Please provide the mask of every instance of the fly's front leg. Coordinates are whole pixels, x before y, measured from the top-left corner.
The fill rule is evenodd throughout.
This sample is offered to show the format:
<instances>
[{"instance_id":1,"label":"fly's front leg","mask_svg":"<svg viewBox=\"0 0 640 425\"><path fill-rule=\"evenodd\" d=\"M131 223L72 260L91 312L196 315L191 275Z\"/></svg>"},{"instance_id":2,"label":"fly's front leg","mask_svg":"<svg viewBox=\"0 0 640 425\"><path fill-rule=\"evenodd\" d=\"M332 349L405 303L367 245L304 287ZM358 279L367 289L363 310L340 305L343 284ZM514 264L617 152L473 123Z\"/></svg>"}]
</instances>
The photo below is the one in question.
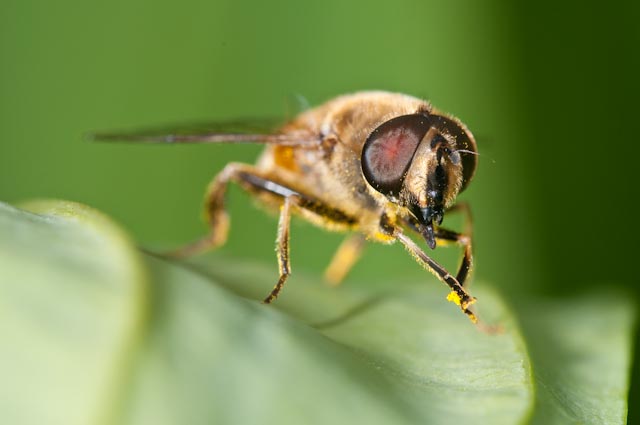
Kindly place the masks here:
<instances>
[{"instance_id":1,"label":"fly's front leg","mask_svg":"<svg viewBox=\"0 0 640 425\"><path fill-rule=\"evenodd\" d=\"M464 286L471 271L473 266L472 241L473 224L471 212L468 203L464 202L455 205L447 211L448 213L461 212L464 216L463 233L459 233L442 228L437 228L435 232L436 239L449 243L455 243L463 248L463 255L456 278L460 284Z\"/></svg>"},{"instance_id":2,"label":"fly's front leg","mask_svg":"<svg viewBox=\"0 0 640 425\"><path fill-rule=\"evenodd\" d=\"M463 247L463 256L455 279L463 286L464 286L472 268L473 262L471 240L470 236L462 234L442 228L435 229L435 236L437 241L443 241L446 243L454 243Z\"/></svg>"},{"instance_id":3,"label":"fly's front leg","mask_svg":"<svg viewBox=\"0 0 640 425\"><path fill-rule=\"evenodd\" d=\"M415 242L408 237L399 228L394 231L393 236L400 242L421 265L433 274L444 283L448 285L451 290L451 292L446 299L457 304L473 323L478 323L478 317L468 308L477 300L467 293L467 292L457 279L447 272L447 270L428 256Z\"/></svg>"},{"instance_id":4,"label":"fly's front leg","mask_svg":"<svg viewBox=\"0 0 640 425\"><path fill-rule=\"evenodd\" d=\"M469 295L461 283L454 277L443 267L426 254L414 241L404 234L402 230L389 220L386 214L381 217L380 226L381 230L401 243L417 261L426 269L437 277L441 281L449 286L451 291L447 299L457 304L473 323L478 323L478 319L475 315L469 308L477 299ZM422 226L414 217L401 218L402 222L421 235Z\"/></svg>"},{"instance_id":5,"label":"fly's front leg","mask_svg":"<svg viewBox=\"0 0 640 425\"><path fill-rule=\"evenodd\" d=\"M460 203L451 208L446 212L451 213L461 211L464 215L463 234L440 227L436 227L434 231L434 236L438 244L455 244L463 248L463 256L455 279L464 287L473 266L472 243L472 222L470 210L467 203ZM418 222L413 216L403 218L404 224L417 233L423 235L423 225Z\"/></svg>"}]
</instances>

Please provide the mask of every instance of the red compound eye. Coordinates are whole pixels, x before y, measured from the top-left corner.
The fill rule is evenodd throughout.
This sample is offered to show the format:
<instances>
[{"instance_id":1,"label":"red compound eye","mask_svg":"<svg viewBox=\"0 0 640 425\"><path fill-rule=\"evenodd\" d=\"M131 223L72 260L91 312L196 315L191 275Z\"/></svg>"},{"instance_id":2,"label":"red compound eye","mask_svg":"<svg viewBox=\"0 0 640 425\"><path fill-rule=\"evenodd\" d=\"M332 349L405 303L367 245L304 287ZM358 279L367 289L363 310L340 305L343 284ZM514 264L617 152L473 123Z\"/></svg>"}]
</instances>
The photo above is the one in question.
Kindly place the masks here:
<instances>
[{"instance_id":1,"label":"red compound eye","mask_svg":"<svg viewBox=\"0 0 640 425\"><path fill-rule=\"evenodd\" d=\"M394 118L382 124L373 131L364 144L362 156L362 167L365 178L376 190L386 195L397 196L402 188L404 177L410 165L418 145L430 127L430 120L428 116L416 114L414 115L406 115Z\"/></svg>"}]
</instances>

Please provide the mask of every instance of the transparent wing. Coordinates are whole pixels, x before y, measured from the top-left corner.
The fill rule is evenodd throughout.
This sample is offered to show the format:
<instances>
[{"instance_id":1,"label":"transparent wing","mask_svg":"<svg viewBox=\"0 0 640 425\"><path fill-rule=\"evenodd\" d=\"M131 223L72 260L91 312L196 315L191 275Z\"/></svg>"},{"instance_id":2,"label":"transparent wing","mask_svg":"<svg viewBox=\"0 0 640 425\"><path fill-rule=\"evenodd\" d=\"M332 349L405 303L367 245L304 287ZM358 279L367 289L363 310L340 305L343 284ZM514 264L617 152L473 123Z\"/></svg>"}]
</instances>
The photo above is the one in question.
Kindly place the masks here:
<instances>
[{"instance_id":1,"label":"transparent wing","mask_svg":"<svg viewBox=\"0 0 640 425\"><path fill-rule=\"evenodd\" d=\"M279 120L261 118L242 120L186 124L158 127L129 131L112 131L91 133L87 135L88 139L94 141L109 142L175 144L240 143L274 144L285 145L300 145L317 143L319 139L318 135L308 130L303 129L283 132L278 130L283 123Z\"/></svg>"}]
</instances>

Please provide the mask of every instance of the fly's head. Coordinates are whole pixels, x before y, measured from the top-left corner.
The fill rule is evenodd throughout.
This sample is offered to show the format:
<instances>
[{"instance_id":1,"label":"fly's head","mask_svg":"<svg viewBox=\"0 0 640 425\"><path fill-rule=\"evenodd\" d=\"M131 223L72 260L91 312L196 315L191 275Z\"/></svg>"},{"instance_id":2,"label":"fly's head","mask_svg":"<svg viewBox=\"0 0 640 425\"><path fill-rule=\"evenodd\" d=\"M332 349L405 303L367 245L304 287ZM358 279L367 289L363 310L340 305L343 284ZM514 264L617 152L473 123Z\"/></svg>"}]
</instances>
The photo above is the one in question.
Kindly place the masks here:
<instances>
[{"instance_id":1,"label":"fly's head","mask_svg":"<svg viewBox=\"0 0 640 425\"><path fill-rule=\"evenodd\" d=\"M392 202L406 209L419 224L419 229L430 248L435 248L434 226L442 223L446 209L453 205L458 194L465 189L473 176L476 166L476 145L473 136L465 126L456 119L429 113L420 113L396 117L381 124L371 133L364 144L361 159L363 175L370 185Z\"/></svg>"}]
</instances>

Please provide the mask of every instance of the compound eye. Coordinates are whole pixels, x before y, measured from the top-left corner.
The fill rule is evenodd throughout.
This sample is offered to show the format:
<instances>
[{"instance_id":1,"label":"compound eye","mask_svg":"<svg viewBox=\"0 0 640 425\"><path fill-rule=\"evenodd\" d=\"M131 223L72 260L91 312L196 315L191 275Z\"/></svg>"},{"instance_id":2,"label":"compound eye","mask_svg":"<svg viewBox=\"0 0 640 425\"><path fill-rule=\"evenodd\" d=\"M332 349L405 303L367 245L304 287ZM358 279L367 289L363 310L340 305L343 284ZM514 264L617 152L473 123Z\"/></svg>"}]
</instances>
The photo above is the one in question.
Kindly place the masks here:
<instances>
[{"instance_id":1,"label":"compound eye","mask_svg":"<svg viewBox=\"0 0 640 425\"><path fill-rule=\"evenodd\" d=\"M364 176L368 183L378 191L388 196L398 196L403 184L404 177L411 163L414 154L420 142L430 127L430 117L418 114L397 117L385 122L374 130L367 139L364 145L361 161Z\"/></svg>"},{"instance_id":2,"label":"compound eye","mask_svg":"<svg viewBox=\"0 0 640 425\"><path fill-rule=\"evenodd\" d=\"M473 136L466 126L456 119L433 114L429 116L432 120L432 124L440 133L448 135L454 139L456 148L460 155L461 160L463 177L462 184L460 191L464 190L474 175L477 165L477 149L475 140Z\"/></svg>"}]
</instances>

